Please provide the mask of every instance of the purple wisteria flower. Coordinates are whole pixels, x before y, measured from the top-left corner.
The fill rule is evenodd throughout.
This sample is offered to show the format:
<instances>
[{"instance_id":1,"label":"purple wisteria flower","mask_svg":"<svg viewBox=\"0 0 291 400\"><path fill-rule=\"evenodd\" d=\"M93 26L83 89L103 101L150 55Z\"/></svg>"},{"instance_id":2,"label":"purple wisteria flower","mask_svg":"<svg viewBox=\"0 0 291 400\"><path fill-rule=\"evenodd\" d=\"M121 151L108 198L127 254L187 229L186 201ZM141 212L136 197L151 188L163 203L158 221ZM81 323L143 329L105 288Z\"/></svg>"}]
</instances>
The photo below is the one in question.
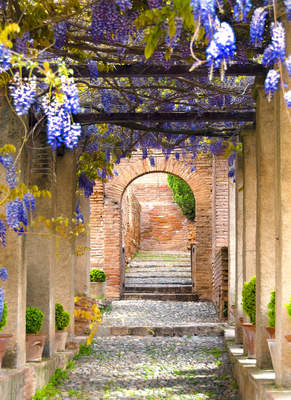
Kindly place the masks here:
<instances>
[{"instance_id":1,"label":"purple wisteria flower","mask_svg":"<svg viewBox=\"0 0 291 400\"><path fill-rule=\"evenodd\" d=\"M16 232L21 233L25 232L25 228L27 227L28 222L27 217L27 213L23 202L18 199L15 199L17 200L7 202L6 207L6 216L7 224Z\"/></svg>"},{"instance_id":2,"label":"purple wisteria flower","mask_svg":"<svg viewBox=\"0 0 291 400\"><path fill-rule=\"evenodd\" d=\"M234 58L236 48L235 41L235 36L233 30L229 24L223 21L220 26L216 31L213 36L213 38L210 43L206 50L206 55L208 64L212 69L220 67L222 65L225 71L227 64L230 60Z\"/></svg>"},{"instance_id":3,"label":"purple wisteria flower","mask_svg":"<svg viewBox=\"0 0 291 400\"><path fill-rule=\"evenodd\" d=\"M0 44L0 73L4 72L10 69L11 65L10 61L11 57L11 53L10 49L4 46L4 44Z\"/></svg>"},{"instance_id":4,"label":"purple wisteria flower","mask_svg":"<svg viewBox=\"0 0 291 400\"><path fill-rule=\"evenodd\" d=\"M55 47L59 48L63 48L66 40L67 25L66 22L63 21L58 23L53 24L54 33L55 39Z\"/></svg>"},{"instance_id":5,"label":"purple wisteria flower","mask_svg":"<svg viewBox=\"0 0 291 400\"><path fill-rule=\"evenodd\" d=\"M29 110L31 105L35 102L36 88L36 79L34 78L21 80L19 73L17 72L14 76L14 82L10 86L10 90L15 110L18 115L23 115L27 114Z\"/></svg>"},{"instance_id":6,"label":"purple wisteria flower","mask_svg":"<svg viewBox=\"0 0 291 400\"><path fill-rule=\"evenodd\" d=\"M288 76L291 77L291 55L289 55L288 58L285 59L285 65L288 72Z\"/></svg>"},{"instance_id":7,"label":"purple wisteria flower","mask_svg":"<svg viewBox=\"0 0 291 400\"><path fill-rule=\"evenodd\" d=\"M250 43L257 47L262 47L263 37L267 15L267 11L264 7L260 7L255 10L253 15L252 18L250 26Z\"/></svg>"},{"instance_id":8,"label":"purple wisteria flower","mask_svg":"<svg viewBox=\"0 0 291 400\"><path fill-rule=\"evenodd\" d=\"M83 189L85 197L88 198L90 197L93 192L95 184L95 182L94 181L89 179L84 173L81 173L78 179L78 184L80 189Z\"/></svg>"},{"instance_id":9,"label":"purple wisteria flower","mask_svg":"<svg viewBox=\"0 0 291 400\"><path fill-rule=\"evenodd\" d=\"M10 189L12 189L16 187L17 183L17 178L16 171L13 159L9 154L7 154L3 156L0 156L0 163L2 164L6 171L6 180L8 184Z\"/></svg>"},{"instance_id":10,"label":"purple wisteria flower","mask_svg":"<svg viewBox=\"0 0 291 400\"><path fill-rule=\"evenodd\" d=\"M80 106L78 91L73 78L69 78L62 74L61 79L61 89L65 96L64 101L64 109L69 113L75 114L77 113Z\"/></svg>"},{"instance_id":11,"label":"purple wisteria flower","mask_svg":"<svg viewBox=\"0 0 291 400\"><path fill-rule=\"evenodd\" d=\"M288 21L291 21L291 0L283 0L285 5L286 10L288 19Z\"/></svg>"},{"instance_id":12,"label":"purple wisteria flower","mask_svg":"<svg viewBox=\"0 0 291 400\"><path fill-rule=\"evenodd\" d=\"M1 320L3 315L4 305L4 291L2 287L0 287L0 322Z\"/></svg>"},{"instance_id":13,"label":"purple wisteria flower","mask_svg":"<svg viewBox=\"0 0 291 400\"><path fill-rule=\"evenodd\" d=\"M280 73L273 69L271 70L269 70L265 80L265 92L269 100L270 100L274 93L278 88L278 86L280 79Z\"/></svg>"},{"instance_id":14,"label":"purple wisteria flower","mask_svg":"<svg viewBox=\"0 0 291 400\"><path fill-rule=\"evenodd\" d=\"M216 0L191 0L190 3L193 9L194 13L194 19L196 20L200 19L201 22L205 30L207 38L208 37L210 37L219 22L216 15Z\"/></svg>"},{"instance_id":15,"label":"purple wisteria flower","mask_svg":"<svg viewBox=\"0 0 291 400\"><path fill-rule=\"evenodd\" d=\"M89 60L88 63L88 67L90 75L90 80L92 81L96 81L98 79L98 75L99 75L98 69L96 61L92 60Z\"/></svg>"},{"instance_id":16,"label":"purple wisteria flower","mask_svg":"<svg viewBox=\"0 0 291 400\"><path fill-rule=\"evenodd\" d=\"M29 32L25 32L22 36L21 40L20 38L17 38L16 41L15 48L16 52L17 52L21 54L27 55L27 44L30 39L30 34Z\"/></svg>"},{"instance_id":17,"label":"purple wisteria flower","mask_svg":"<svg viewBox=\"0 0 291 400\"><path fill-rule=\"evenodd\" d=\"M291 90L290 90L286 92L284 96L286 103L288 107L291 107Z\"/></svg>"},{"instance_id":18,"label":"purple wisteria flower","mask_svg":"<svg viewBox=\"0 0 291 400\"><path fill-rule=\"evenodd\" d=\"M121 11L125 11L131 9L132 7L132 5L131 0L115 0L116 3L119 7Z\"/></svg>"},{"instance_id":19,"label":"purple wisteria flower","mask_svg":"<svg viewBox=\"0 0 291 400\"><path fill-rule=\"evenodd\" d=\"M283 24L279 22L275 23L272 23L271 29L272 35L272 41L270 45L266 48L263 54L262 63L264 66L268 67L272 66L275 62L284 61L285 57L286 49L285 30Z\"/></svg>"},{"instance_id":20,"label":"purple wisteria flower","mask_svg":"<svg viewBox=\"0 0 291 400\"><path fill-rule=\"evenodd\" d=\"M150 9L157 8L161 8L162 4L162 0L147 0L147 2L149 6Z\"/></svg>"},{"instance_id":21,"label":"purple wisteria flower","mask_svg":"<svg viewBox=\"0 0 291 400\"><path fill-rule=\"evenodd\" d=\"M0 278L3 282L7 280L8 278L8 273L6 268L4 267L3 266L0 270Z\"/></svg>"},{"instance_id":22,"label":"purple wisteria flower","mask_svg":"<svg viewBox=\"0 0 291 400\"><path fill-rule=\"evenodd\" d=\"M76 225L80 224L84 224L85 223L83 214L82 213L80 209L80 199L78 199L75 209L76 219Z\"/></svg>"},{"instance_id":23,"label":"purple wisteria flower","mask_svg":"<svg viewBox=\"0 0 291 400\"><path fill-rule=\"evenodd\" d=\"M247 15L251 9L252 5L251 1L249 0L236 0L236 2L233 8L233 11L235 19L238 22L247 22Z\"/></svg>"},{"instance_id":24,"label":"purple wisteria flower","mask_svg":"<svg viewBox=\"0 0 291 400\"><path fill-rule=\"evenodd\" d=\"M31 194L33 193L27 192L29 193L25 193L23 201L24 201L25 206L27 210L28 211L32 210L31 211L35 210L35 197Z\"/></svg>"},{"instance_id":25,"label":"purple wisteria flower","mask_svg":"<svg viewBox=\"0 0 291 400\"><path fill-rule=\"evenodd\" d=\"M0 246L5 247L6 247L7 243L6 235L7 231L6 223L4 222L2 218L0 218Z\"/></svg>"}]
</instances>

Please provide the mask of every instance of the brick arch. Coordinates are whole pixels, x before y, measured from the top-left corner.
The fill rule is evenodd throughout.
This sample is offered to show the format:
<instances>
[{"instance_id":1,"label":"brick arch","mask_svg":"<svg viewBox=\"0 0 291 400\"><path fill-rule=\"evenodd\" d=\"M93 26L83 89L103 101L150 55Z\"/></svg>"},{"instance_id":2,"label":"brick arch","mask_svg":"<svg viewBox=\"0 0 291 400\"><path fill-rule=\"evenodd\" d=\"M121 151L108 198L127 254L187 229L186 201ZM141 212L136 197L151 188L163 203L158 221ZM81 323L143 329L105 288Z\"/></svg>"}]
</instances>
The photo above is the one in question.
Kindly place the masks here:
<instances>
[{"instance_id":1,"label":"brick arch","mask_svg":"<svg viewBox=\"0 0 291 400\"><path fill-rule=\"evenodd\" d=\"M191 173L191 167L185 166L185 161L179 161L173 158L166 160L164 156L160 154L154 154L155 166L151 165L148 159L142 160L139 154L130 159L122 160L117 169L118 175L105 184L104 193L104 269L108 276L107 289L107 296L113 298L119 298L122 294L122 286L124 279L124 272L122 268L121 202L123 194L129 184L139 177L148 173L159 172L170 173L181 178L189 185L195 196L196 204L196 233L197 253L196 270L193 277L195 284L195 291L201 299L211 299L212 293L212 271L211 262L212 240L212 160L207 157L202 158L195 163L196 167L195 171Z\"/></svg>"}]
</instances>

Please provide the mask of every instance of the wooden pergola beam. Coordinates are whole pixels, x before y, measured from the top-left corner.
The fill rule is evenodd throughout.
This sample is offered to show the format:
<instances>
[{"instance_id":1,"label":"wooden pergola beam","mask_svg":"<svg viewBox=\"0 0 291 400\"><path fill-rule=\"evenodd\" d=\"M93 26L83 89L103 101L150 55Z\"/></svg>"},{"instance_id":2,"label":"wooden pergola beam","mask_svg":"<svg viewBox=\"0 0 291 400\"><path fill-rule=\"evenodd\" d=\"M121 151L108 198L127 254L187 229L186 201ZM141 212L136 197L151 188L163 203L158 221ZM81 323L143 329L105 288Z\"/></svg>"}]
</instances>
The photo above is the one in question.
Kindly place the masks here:
<instances>
[{"instance_id":1,"label":"wooden pergola beam","mask_svg":"<svg viewBox=\"0 0 291 400\"><path fill-rule=\"evenodd\" d=\"M202 113L194 112L168 112L168 113L152 112L148 113L144 112L106 113L85 113L74 115L74 121L84 125L88 125L106 123L114 123L134 121L164 122L205 122L255 122L256 113L251 111L238 111L234 112L206 112Z\"/></svg>"},{"instance_id":2,"label":"wooden pergola beam","mask_svg":"<svg viewBox=\"0 0 291 400\"><path fill-rule=\"evenodd\" d=\"M207 77L209 73L208 67L205 65L197 68L190 72L189 73L190 65L174 65L170 68L166 68L161 65L153 65L133 64L131 65L119 65L113 66L111 71L99 71L98 76L102 78L119 77L144 77L159 76L161 77L166 76L171 77L188 75L198 77ZM225 75L232 76L251 76L266 75L266 70L262 65L254 63L248 63L246 64L233 64L229 66L225 72ZM90 76L89 70L87 65L77 64L79 65L71 65L70 68L74 70L75 77L80 77L84 78ZM219 69L214 71L214 75L219 76L220 72Z\"/></svg>"}]
</instances>

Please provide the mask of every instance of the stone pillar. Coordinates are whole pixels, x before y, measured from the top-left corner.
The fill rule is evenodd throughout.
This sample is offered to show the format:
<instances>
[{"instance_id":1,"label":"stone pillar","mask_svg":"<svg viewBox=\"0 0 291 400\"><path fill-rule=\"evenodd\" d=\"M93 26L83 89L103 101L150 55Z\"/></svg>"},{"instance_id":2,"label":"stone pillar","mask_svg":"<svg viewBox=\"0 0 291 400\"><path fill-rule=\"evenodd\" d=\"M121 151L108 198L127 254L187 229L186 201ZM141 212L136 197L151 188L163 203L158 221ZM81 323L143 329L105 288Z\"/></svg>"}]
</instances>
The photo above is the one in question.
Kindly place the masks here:
<instances>
[{"instance_id":1,"label":"stone pillar","mask_svg":"<svg viewBox=\"0 0 291 400\"><path fill-rule=\"evenodd\" d=\"M260 368L272 368L265 327L268 326L268 321L267 312L269 311L267 306L270 300L270 292L275 289L275 155L276 125L274 122L275 117L274 106L274 101L269 103L266 98L263 85L257 84L257 124L256 135L257 141L256 145L257 159L257 228L256 251L257 262L256 265L256 275L257 279L256 290L256 350L257 366Z\"/></svg>"},{"instance_id":2,"label":"stone pillar","mask_svg":"<svg viewBox=\"0 0 291 400\"><path fill-rule=\"evenodd\" d=\"M235 316L233 312L232 306L235 306L236 302L236 239L236 186L236 182L229 182L228 189L228 238L228 302L229 306L228 315L229 322L233 322Z\"/></svg>"},{"instance_id":3,"label":"stone pillar","mask_svg":"<svg viewBox=\"0 0 291 400\"><path fill-rule=\"evenodd\" d=\"M30 234L25 237L25 262L27 266L27 305L40 308L43 312L45 316L43 326L41 333L46 334L47 338L44 354L47 357L51 357L55 352L55 273L56 251L56 240L53 231L47 227L43 222L34 228ZM42 141L34 143L37 149L30 151L29 178L29 183L38 185L39 189L45 190L49 190L51 194L51 198L39 198L37 201L35 215L44 217L49 220L56 215L55 160L55 155L47 146L45 132L41 137Z\"/></svg>"},{"instance_id":4,"label":"stone pillar","mask_svg":"<svg viewBox=\"0 0 291 400\"><path fill-rule=\"evenodd\" d=\"M75 239L75 248L78 252L78 247L81 246L81 254L75 256L74 279L74 294L81 296L83 295L88 296L90 293L90 287L89 289L90 281L89 275L90 271L90 229L89 225L90 213L90 200L81 193L80 196L80 209L83 215L85 223L87 227L87 235L81 235Z\"/></svg>"},{"instance_id":5,"label":"stone pillar","mask_svg":"<svg viewBox=\"0 0 291 400\"><path fill-rule=\"evenodd\" d=\"M290 348L284 336L291 333L291 323L285 307L291 296L291 270L290 266L291 254L290 237L291 239L291 165L290 161L291 147L291 123L290 108L287 109L285 101L281 90L280 89L278 109L278 132L276 147L276 195L275 200L276 204L275 208L276 212L276 308L276 336L278 360L278 367L276 370L276 384L288 387L291 387L291 353ZM291 24L285 21L287 45L287 54L291 54ZM288 84L288 89L291 89L291 80L284 69L284 82Z\"/></svg>"},{"instance_id":6,"label":"stone pillar","mask_svg":"<svg viewBox=\"0 0 291 400\"><path fill-rule=\"evenodd\" d=\"M61 238L57 243L57 253L55 275L55 296L56 302L61 303L66 311L70 313L71 319L69 327L65 330L69 331L69 335L74 335L74 273L75 257L74 253L75 247L75 240L69 240L69 238ZM63 216L69 219L69 227L75 212L76 200L76 165L75 156L73 152L66 150L63 156L57 156L56 165L56 198L57 216Z\"/></svg>"},{"instance_id":7,"label":"stone pillar","mask_svg":"<svg viewBox=\"0 0 291 400\"><path fill-rule=\"evenodd\" d=\"M257 190L256 175L257 177L256 168L256 144L255 129L244 129L241 134L243 143L243 280L247 281L256 274L256 200Z\"/></svg>"},{"instance_id":8,"label":"stone pillar","mask_svg":"<svg viewBox=\"0 0 291 400\"><path fill-rule=\"evenodd\" d=\"M3 362L3 367L22 367L25 363L26 359L25 340L26 284L26 268L23 258L23 237L14 232L7 233L7 247L0 247L0 264L6 267L8 272L8 280L4 283L0 282L0 286L4 286L5 298L8 309L7 325L2 329L1 334L13 334L10 344ZM0 147L6 144L13 144L16 148L18 152L20 149L24 135L24 127L20 120L10 108L5 97L3 89L0 89L0 121L1 126ZM24 182L25 158L24 154L21 154L15 167L21 171L19 175L20 182ZM0 183L7 186L6 175L4 168L1 163L0 168ZM3 206L0 210L5 216L5 210ZM13 158L16 155L12 154Z\"/></svg>"},{"instance_id":9,"label":"stone pillar","mask_svg":"<svg viewBox=\"0 0 291 400\"><path fill-rule=\"evenodd\" d=\"M243 316L242 305L242 291L244 279L243 278L243 213L243 193L244 189L243 184L243 159L241 154L238 154L236 158L236 194L235 198L236 214L236 224L235 228L236 238L236 277L235 288L236 322L235 328L236 338L236 343L242 343L242 329L240 324L240 320Z\"/></svg>"},{"instance_id":10,"label":"stone pillar","mask_svg":"<svg viewBox=\"0 0 291 400\"><path fill-rule=\"evenodd\" d=\"M120 298L122 281L121 283L121 244L121 211L120 204L105 199L104 214L104 270L107 276L106 298Z\"/></svg>"}]
</instances>

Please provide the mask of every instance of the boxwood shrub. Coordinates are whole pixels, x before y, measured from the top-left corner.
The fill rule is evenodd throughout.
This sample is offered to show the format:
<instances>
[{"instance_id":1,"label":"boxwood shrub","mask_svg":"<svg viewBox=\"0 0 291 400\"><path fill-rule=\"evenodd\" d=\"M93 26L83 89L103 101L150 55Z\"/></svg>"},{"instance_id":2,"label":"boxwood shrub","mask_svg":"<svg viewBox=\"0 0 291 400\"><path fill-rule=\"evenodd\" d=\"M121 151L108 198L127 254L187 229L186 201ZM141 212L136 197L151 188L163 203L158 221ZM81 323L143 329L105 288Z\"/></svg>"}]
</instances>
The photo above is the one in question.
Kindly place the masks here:
<instances>
[{"instance_id":1,"label":"boxwood shrub","mask_svg":"<svg viewBox=\"0 0 291 400\"><path fill-rule=\"evenodd\" d=\"M268 304L268 309L270 310L267 314L267 315L269 318L268 326L273 327L275 327L275 295L275 291L272 291L271 294L271 298L269 303Z\"/></svg>"},{"instance_id":2,"label":"boxwood shrub","mask_svg":"<svg viewBox=\"0 0 291 400\"><path fill-rule=\"evenodd\" d=\"M6 301L4 301L4 305L3 310L2 317L0 321L0 331L6 326L7 322L8 309Z\"/></svg>"},{"instance_id":3,"label":"boxwood shrub","mask_svg":"<svg viewBox=\"0 0 291 400\"><path fill-rule=\"evenodd\" d=\"M39 308L31 307L27 307L26 312L26 333L29 334L36 334L41 330L44 316L44 314Z\"/></svg>"},{"instance_id":4,"label":"boxwood shrub","mask_svg":"<svg viewBox=\"0 0 291 400\"><path fill-rule=\"evenodd\" d=\"M255 276L251 278L249 282L245 282L243 287L242 294L242 301L243 311L249 316L250 320L251 323L255 325L256 323L256 276Z\"/></svg>"},{"instance_id":5,"label":"boxwood shrub","mask_svg":"<svg viewBox=\"0 0 291 400\"><path fill-rule=\"evenodd\" d=\"M186 218L190 220L194 220L196 212L195 207L195 199L193 193L188 184L178 177L170 174L168 174L168 183L173 193L173 198L176 203L180 208L183 214Z\"/></svg>"},{"instance_id":6,"label":"boxwood shrub","mask_svg":"<svg viewBox=\"0 0 291 400\"><path fill-rule=\"evenodd\" d=\"M90 281L93 282L104 282L106 279L106 275L104 271L100 269L94 268L90 270Z\"/></svg>"},{"instance_id":7,"label":"boxwood shrub","mask_svg":"<svg viewBox=\"0 0 291 400\"><path fill-rule=\"evenodd\" d=\"M56 329L62 331L70 324L70 314L64 310L63 304L57 303L55 305L55 321Z\"/></svg>"}]
</instances>

